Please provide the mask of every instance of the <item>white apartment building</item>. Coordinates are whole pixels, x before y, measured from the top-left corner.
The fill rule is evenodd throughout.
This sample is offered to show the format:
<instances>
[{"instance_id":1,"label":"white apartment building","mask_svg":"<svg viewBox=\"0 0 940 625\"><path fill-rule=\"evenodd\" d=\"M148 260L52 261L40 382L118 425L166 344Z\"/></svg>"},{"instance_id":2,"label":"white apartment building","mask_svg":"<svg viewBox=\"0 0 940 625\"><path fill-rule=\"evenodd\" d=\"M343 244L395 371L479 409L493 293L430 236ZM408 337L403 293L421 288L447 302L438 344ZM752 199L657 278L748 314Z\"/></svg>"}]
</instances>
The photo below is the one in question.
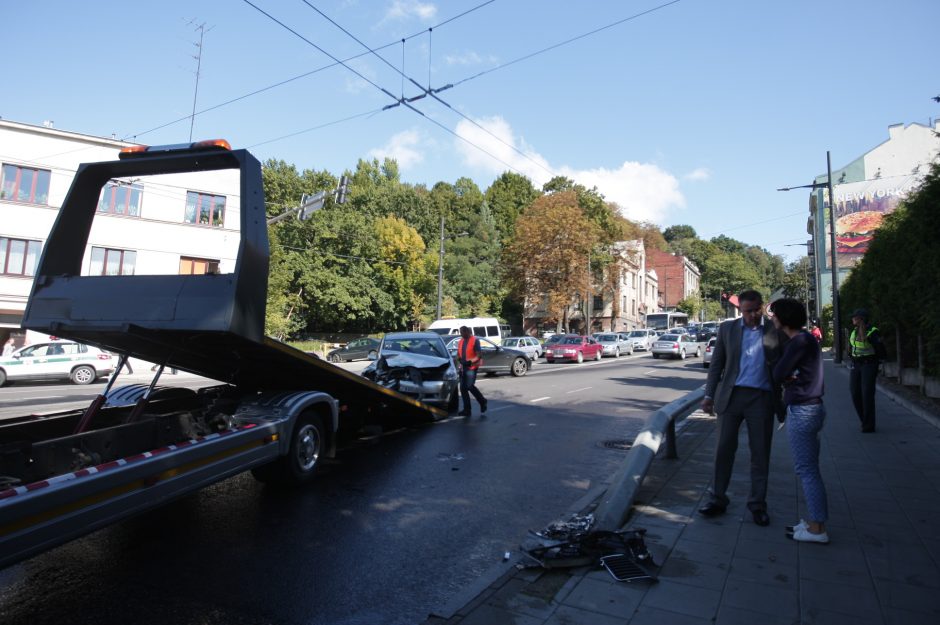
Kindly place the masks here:
<instances>
[{"instance_id":1,"label":"white apartment building","mask_svg":"<svg viewBox=\"0 0 940 625\"><path fill-rule=\"evenodd\" d=\"M179 274L233 271L240 238L239 171L224 171L163 175L131 180L112 180L102 189L98 209L86 246L81 275ZM45 250L45 242L80 163L116 160L121 149L133 144L41 126L0 120L0 345L12 334L22 344L24 335L18 330L41 255Z\"/></svg>"}]
</instances>

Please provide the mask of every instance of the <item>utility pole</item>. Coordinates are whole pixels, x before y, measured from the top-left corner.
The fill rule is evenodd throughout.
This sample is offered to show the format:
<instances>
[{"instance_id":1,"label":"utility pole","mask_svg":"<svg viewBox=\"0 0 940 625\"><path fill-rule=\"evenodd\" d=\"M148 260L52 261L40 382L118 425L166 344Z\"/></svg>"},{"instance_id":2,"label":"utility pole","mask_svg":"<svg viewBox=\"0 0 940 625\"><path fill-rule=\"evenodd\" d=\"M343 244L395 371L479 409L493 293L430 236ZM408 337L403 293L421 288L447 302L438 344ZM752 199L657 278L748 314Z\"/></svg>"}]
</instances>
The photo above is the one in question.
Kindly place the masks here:
<instances>
[{"instance_id":1,"label":"utility pole","mask_svg":"<svg viewBox=\"0 0 940 625\"><path fill-rule=\"evenodd\" d=\"M442 214L440 225L440 236L439 259L439 263L437 293L437 310L436 319L441 319L442 315L442 293L443 271L445 231L445 220Z\"/></svg>"},{"instance_id":2,"label":"utility pole","mask_svg":"<svg viewBox=\"0 0 940 625\"><path fill-rule=\"evenodd\" d=\"M833 191L830 151L827 151L827 184L829 198L831 269L833 316L833 347L834 353L833 362L837 364L842 364L842 337L839 292L835 224L836 219L835 208L835 197Z\"/></svg>"},{"instance_id":3,"label":"utility pole","mask_svg":"<svg viewBox=\"0 0 940 625\"><path fill-rule=\"evenodd\" d=\"M194 120L196 109L199 83L201 71L201 61L203 45L204 35L206 31L205 23L197 25L196 29L200 34L199 44L193 43L197 48L198 52L193 58L197 60L197 65L193 103L189 139L192 143ZM192 20L189 24L193 24Z\"/></svg>"}]
</instances>

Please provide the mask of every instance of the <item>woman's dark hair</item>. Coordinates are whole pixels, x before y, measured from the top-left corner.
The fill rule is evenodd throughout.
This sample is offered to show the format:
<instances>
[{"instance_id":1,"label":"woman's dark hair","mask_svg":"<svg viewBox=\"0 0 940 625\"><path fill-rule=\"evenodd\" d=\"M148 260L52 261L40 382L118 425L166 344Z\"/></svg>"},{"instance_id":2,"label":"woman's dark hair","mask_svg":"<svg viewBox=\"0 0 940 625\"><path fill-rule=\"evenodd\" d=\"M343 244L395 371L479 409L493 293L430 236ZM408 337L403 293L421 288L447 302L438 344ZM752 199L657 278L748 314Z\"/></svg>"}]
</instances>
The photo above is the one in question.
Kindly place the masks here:
<instances>
[{"instance_id":1,"label":"woman's dark hair","mask_svg":"<svg viewBox=\"0 0 940 625\"><path fill-rule=\"evenodd\" d=\"M800 329L804 327L807 320L807 316L804 304L796 299L790 298L781 298L771 303L770 309L773 314L779 321L781 325L793 329Z\"/></svg>"}]
</instances>

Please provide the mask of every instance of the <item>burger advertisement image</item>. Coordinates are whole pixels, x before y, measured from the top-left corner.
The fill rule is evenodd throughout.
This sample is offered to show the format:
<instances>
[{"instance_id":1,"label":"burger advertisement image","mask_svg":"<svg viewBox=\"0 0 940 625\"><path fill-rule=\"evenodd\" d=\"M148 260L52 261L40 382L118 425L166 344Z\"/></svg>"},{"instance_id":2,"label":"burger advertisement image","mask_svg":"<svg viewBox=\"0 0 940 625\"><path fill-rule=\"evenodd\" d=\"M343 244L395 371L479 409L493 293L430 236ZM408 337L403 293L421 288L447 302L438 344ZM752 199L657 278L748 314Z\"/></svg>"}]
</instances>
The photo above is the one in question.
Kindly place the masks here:
<instances>
[{"instance_id":1,"label":"burger advertisement image","mask_svg":"<svg viewBox=\"0 0 940 625\"><path fill-rule=\"evenodd\" d=\"M874 210L864 210L840 216L836 222L836 242L837 254L865 254L876 229L880 226L885 213Z\"/></svg>"},{"instance_id":2,"label":"burger advertisement image","mask_svg":"<svg viewBox=\"0 0 940 625\"><path fill-rule=\"evenodd\" d=\"M875 233L882 223L885 216L893 211L913 189L916 185L917 178L909 175L887 177L838 185L834 187L836 220L835 233L837 263L839 268L852 268L868 250ZM825 241L827 267L830 257L830 241L827 234Z\"/></svg>"}]
</instances>

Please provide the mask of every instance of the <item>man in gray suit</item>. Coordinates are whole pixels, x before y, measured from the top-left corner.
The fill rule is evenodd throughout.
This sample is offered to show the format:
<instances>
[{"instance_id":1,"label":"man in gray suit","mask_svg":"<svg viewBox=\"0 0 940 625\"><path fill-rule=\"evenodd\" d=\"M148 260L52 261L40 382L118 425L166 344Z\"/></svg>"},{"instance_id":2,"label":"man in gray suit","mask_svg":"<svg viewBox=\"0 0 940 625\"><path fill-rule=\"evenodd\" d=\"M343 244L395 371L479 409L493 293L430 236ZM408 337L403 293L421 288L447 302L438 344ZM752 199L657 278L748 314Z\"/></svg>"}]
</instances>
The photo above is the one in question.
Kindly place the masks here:
<instances>
[{"instance_id":1,"label":"man in gray suit","mask_svg":"<svg viewBox=\"0 0 940 625\"><path fill-rule=\"evenodd\" d=\"M756 525L767 526L770 520L767 511L766 496L774 414L782 420L784 413L779 386L775 387L771 372L782 351L782 336L770 321L764 318L762 296L757 291L747 290L738 295L741 318L726 321L720 324L708 374L702 410L709 414L717 412L718 438L713 482L709 502L698 511L704 516L713 517L724 513L729 503L726 493L731 477L741 423L745 422L747 426L751 465L751 488L747 504Z\"/></svg>"}]
</instances>

